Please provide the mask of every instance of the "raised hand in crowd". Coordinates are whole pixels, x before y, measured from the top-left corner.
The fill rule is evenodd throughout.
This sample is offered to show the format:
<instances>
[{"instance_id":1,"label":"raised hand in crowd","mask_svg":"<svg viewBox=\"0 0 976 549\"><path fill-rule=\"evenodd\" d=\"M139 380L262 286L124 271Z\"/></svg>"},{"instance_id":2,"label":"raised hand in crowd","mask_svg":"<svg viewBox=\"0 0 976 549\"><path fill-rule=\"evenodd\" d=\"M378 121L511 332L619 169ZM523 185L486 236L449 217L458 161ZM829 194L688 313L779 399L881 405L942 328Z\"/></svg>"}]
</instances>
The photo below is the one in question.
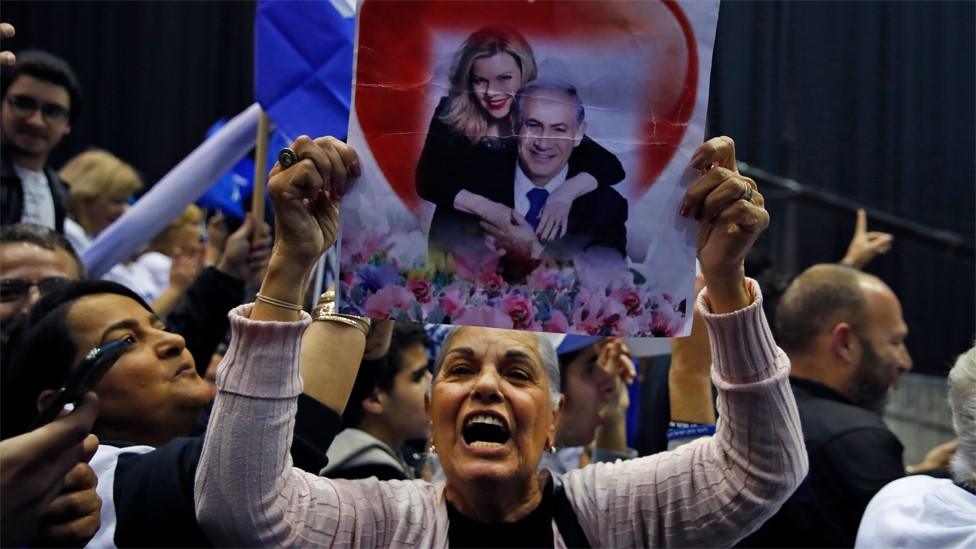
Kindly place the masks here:
<instances>
[{"instance_id":1,"label":"raised hand in crowd","mask_svg":"<svg viewBox=\"0 0 976 549\"><path fill-rule=\"evenodd\" d=\"M606 372L613 379L613 387L606 404L600 412L600 424L596 436L596 447L623 454L628 451L626 436L626 415L630 405L628 387L636 377L636 371L628 347L619 338L606 338L598 344L597 366Z\"/></svg>"},{"instance_id":2,"label":"raised hand in crowd","mask_svg":"<svg viewBox=\"0 0 976 549\"><path fill-rule=\"evenodd\" d=\"M263 221L257 222L252 214L248 213L242 225L226 239L222 255L216 265L219 271L244 281L246 286L252 287L257 285L261 280L268 265L271 253L271 244L270 227Z\"/></svg>"},{"instance_id":3,"label":"raised hand in crowd","mask_svg":"<svg viewBox=\"0 0 976 549\"><path fill-rule=\"evenodd\" d=\"M692 330L688 337L672 339L671 364L668 375L670 414L671 420L685 423L714 424L716 420L710 375L711 367L711 356L708 331L697 308L692 306L693 314ZM704 276L696 276L695 291L696 299L705 285Z\"/></svg>"},{"instance_id":4,"label":"raised hand in crowd","mask_svg":"<svg viewBox=\"0 0 976 549\"><path fill-rule=\"evenodd\" d=\"M84 545L98 528L100 501L95 502L93 475L87 463L97 449L98 439L90 433L97 415L97 400L93 393L87 393L72 412L30 432L0 441L0 478L2 484L0 544L4 546L22 546L37 535L41 536L38 541L61 545Z\"/></svg>"},{"instance_id":5,"label":"raised hand in crowd","mask_svg":"<svg viewBox=\"0 0 976 549\"><path fill-rule=\"evenodd\" d=\"M857 269L862 269L876 257L889 251L893 243L893 235L883 232L867 230L867 217L864 209L858 209L854 234L844 257L841 263Z\"/></svg>"},{"instance_id":6,"label":"raised hand in crowd","mask_svg":"<svg viewBox=\"0 0 976 549\"><path fill-rule=\"evenodd\" d=\"M764 206L764 200L754 180L739 174L736 163L734 143L730 137L712 138L697 149L689 165L703 172L686 193L679 212L682 217L692 216L699 221L698 254L713 313L727 313L746 307L753 301L745 285L744 258L758 237L769 224L769 215Z\"/></svg>"},{"instance_id":7,"label":"raised hand in crowd","mask_svg":"<svg viewBox=\"0 0 976 549\"><path fill-rule=\"evenodd\" d=\"M3 22L5 23L0 23L0 39L7 39L13 37L15 34L15 29L13 25ZM15 55L10 51L3 50L5 51L0 51L0 65L14 65L16 61Z\"/></svg>"},{"instance_id":8,"label":"raised hand in crowd","mask_svg":"<svg viewBox=\"0 0 976 549\"><path fill-rule=\"evenodd\" d=\"M339 201L345 192L349 179L360 174L358 157L353 149L333 137L324 137L313 140L303 135L291 145L299 161L286 169L276 162L269 175L268 188L275 210L275 241L268 267L259 295L274 300L295 304L302 302L307 276L317 260L336 240L338 233ZM259 298L251 314L253 320L296 320L297 311L275 306Z\"/></svg>"},{"instance_id":9,"label":"raised hand in crowd","mask_svg":"<svg viewBox=\"0 0 976 549\"><path fill-rule=\"evenodd\" d=\"M179 247L173 252L168 286L152 301L151 305L154 311L161 317L168 315L176 306L203 269L206 250L203 246Z\"/></svg>"},{"instance_id":10,"label":"raised hand in crowd","mask_svg":"<svg viewBox=\"0 0 976 549\"><path fill-rule=\"evenodd\" d=\"M207 242L206 251L206 264L209 266L215 266L219 261L224 251L229 233L224 217L219 211L207 220L206 233Z\"/></svg>"},{"instance_id":11,"label":"raised hand in crowd","mask_svg":"<svg viewBox=\"0 0 976 549\"><path fill-rule=\"evenodd\" d=\"M192 246L194 247L182 248L177 249L173 257L173 261L170 272L170 286L175 288L183 292L190 286L199 274L203 267L205 253L205 249L201 246Z\"/></svg>"}]
</instances>

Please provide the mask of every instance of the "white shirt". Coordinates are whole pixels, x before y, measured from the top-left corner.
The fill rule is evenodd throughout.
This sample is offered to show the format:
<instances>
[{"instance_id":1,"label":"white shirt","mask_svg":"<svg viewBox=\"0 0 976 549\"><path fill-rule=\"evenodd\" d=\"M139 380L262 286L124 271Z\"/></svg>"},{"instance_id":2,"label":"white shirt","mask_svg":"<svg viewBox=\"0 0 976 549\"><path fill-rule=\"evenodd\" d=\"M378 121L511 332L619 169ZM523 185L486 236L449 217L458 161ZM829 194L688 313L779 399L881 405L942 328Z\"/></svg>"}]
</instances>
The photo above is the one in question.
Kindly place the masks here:
<instances>
[{"instance_id":1,"label":"white shirt","mask_svg":"<svg viewBox=\"0 0 976 549\"><path fill-rule=\"evenodd\" d=\"M140 256L136 261L148 270L157 288L155 292L157 296L165 289L169 286L170 271L173 263L172 258L162 253L154 251L150 251Z\"/></svg>"},{"instance_id":2,"label":"white shirt","mask_svg":"<svg viewBox=\"0 0 976 549\"><path fill-rule=\"evenodd\" d=\"M54 198L44 172L25 169L15 164L14 168L21 181L24 193L23 200L23 211L20 222L40 225L56 230L56 218Z\"/></svg>"},{"instance_id":3,"label":"white shirt","mask_svg":"<svg viewBox=\"0 0 976 549\"><path fill-rule=\"evenodd\" d=\"M105 280L109 280L126 286L137 294L149 304L162 292L157 286L149 269L136 261L132 261L127 263L121 263L113 267L107 274L102 277Z\"/></svg>"},{"instance_id":4,"label":"white shirt","mask_svg":"<svg viewBox=\"0 0 976 549\"><path fill-rule=\"evenodd\" d=\"M528 212L530 208L530 202L527 194L530 190L538 188L546 190L550 195L565 182L568 172L568 164L548 182L542 187L538 186L525 174L520 165L516 162L516 167L514 191L514 199L515 211L524 217Z\"/></svg>"},{"instance_id":5,"label":"white shirt","mask_svg":"<svg viewBox=\"0 0 976 549\"><path fill-rule=\"evenodd\" d=\"M939 479L924 475L916 475L899 479L888 484L873 497L865 510L856 539L855 547L864 548L898 547L917 548L976 548L976 496L954 484L950 479Z\"/></svg>"},{"instance_id":6,"label":"white shirt","mask_svg":"<svg viewBox=\"0 0 976 549\"><path fill-rule=\"evenodd\" d=\"M143 445L120 448L100 444L95 454L89 462L98 479L96 491L102 501L100 513L100 528L85 547L100 548L115 548L114 538L117 524L114 497L114 480L119 457L124 454L145 454L156 449L152 447Z\"/></svg>"},{"instance_id":7,"label":"white shirt","mask_svg":"<svg viewBox=\"0 0 976 549\"><path fill-rule=\"evenodd\" d=\"M85 252L92 244L92 238L88 234L83 227L71 218L66 218L64 224L64 235L71 244L75 251L79 256Z\"/></svg>"}]
</instances>

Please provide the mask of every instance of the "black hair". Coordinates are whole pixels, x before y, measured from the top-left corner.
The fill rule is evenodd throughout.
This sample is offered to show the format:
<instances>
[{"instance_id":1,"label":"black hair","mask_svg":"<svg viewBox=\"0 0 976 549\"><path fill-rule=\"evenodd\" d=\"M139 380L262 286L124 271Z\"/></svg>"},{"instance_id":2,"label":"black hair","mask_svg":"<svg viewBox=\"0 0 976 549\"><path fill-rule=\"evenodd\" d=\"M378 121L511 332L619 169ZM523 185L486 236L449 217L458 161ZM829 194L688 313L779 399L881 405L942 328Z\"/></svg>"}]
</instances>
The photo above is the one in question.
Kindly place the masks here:
<instances>
[{"instance_id":1,"label":"black hair","mask_svg":"<svg viewBox=\"0 0 976 549\"><path fill-rule=\"evenodd\" d=\"M342 417L344 427L357 427L362 420L364 413L362 402L376 390L387 392L392 390L396 376L404 366L402 352L413 345L426 346L429 340L428 336L421 323L396 322L391 339L390 348L386 355L378 359L366 360L362 362L349 398L349 402Z\"/></svg>"},{"instance_id":2,"label":"black hair","mask_svg":"<svg viewBox=\"0 0 976 549\"><path fill-rule=\"evenodd\" d=\"M77 300L87 296L101 294L115 294L132 299L152 313L151 307L140 297L130 289L117 283L100 280L80 280L68 282L44 295L30 310L27 315L16 320L17 325L11 327L10 340L11 349L5 350L3 356L6 362L3 366L4 376L2 387L2 417L0 423L0 438L5 439L25 432L36 413L36 401L41 392L48 389L57 389L66 380L78 353L78 348L67 322L68 312Z\"/></svg>"},{"instance_id":3,"label":"black hair","mask_svg":"<svg viewBox=\"0 0 976 549\"><path fill-rule=\"evenodd\" d=\"M16 243L29 243L48 250L54 251L60 249L66 251L73 259L78 269L79 277L84 278L86 272L84 264L70 242L60 233L44 226L27 223L20 223L4 226L0 230L0 245Z\"/></svg>"},{"instance_id":4,"label":"black hair","mask_svg":"<svg viewBox=\"0 0 976 549\"><path fill-rule=\"evenodd\" d=\"M82 101L81 88L77 77L69 64L63 59L47 52L40 50L27 50L16 54L16 63L10 67L4 67L0 81L2 81L2 97L6 97L9 88L20 76L25 75L65 88L69 95L70 100L69 113L69 121L73 124L77 119L81 111Z\"/></svg>"}]
</instances>

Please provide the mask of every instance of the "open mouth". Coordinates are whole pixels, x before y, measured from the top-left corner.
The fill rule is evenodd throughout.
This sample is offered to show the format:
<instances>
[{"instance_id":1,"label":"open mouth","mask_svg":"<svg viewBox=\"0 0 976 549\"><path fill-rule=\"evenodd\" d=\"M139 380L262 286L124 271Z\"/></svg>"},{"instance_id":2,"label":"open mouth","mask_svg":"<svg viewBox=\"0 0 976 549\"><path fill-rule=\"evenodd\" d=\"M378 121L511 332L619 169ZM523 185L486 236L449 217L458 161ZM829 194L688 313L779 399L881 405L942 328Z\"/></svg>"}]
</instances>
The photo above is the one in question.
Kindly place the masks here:
<instances>
[{"instance_id":1,"label":"open mouth","mask_svg":"<svg viewBox=\"0 0 976 549\"><path fill-rule=\"evenodd\" d=\"M462 437L467 445L476 448L491 448L503 446L510 439L510 433L506 423L496 416L484 414L477 414L469 417L464 424L462 431Z\"/></svg>"}]
</instances>

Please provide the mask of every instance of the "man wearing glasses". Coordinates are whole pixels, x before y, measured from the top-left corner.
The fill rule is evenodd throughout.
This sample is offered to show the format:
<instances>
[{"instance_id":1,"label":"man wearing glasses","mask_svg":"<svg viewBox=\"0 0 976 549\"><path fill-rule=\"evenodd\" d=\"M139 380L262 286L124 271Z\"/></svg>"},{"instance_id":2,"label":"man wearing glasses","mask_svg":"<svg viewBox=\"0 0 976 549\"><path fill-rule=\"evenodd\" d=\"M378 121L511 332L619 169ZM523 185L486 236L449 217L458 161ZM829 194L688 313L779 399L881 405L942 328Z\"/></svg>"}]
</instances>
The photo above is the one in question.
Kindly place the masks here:
<instances>
[{"instance_id":1,"label":"man wearing glasses","mask_svg":"<svg viewBox=\"0 0 976 549\"><path fill-rule=\"evenodd\" d=\"M45 292L63 282L85 277L83 264L65 237L47 228L30 224L5 225L0 231L0 328L15 317L25 314L33 303Z\"/></svg>"},{"instance_id":2,"label":"man wearing glasses","mask_svg":"<svg viewBox=\"0 0 976 549\"><path fill-rule=\"evenodd\" d=\"M0 153L0 222L4 225L24 222L42 225L62 233L67 204L67 190L63 183L47 164L49 154L70 130L78 115L80 104L80 88L76 77L68 64L63 60L47 53L34 50L18 54L16 63L11 67L5 67L2 80L2 147Z\"/></svg>"}]
</instances>

